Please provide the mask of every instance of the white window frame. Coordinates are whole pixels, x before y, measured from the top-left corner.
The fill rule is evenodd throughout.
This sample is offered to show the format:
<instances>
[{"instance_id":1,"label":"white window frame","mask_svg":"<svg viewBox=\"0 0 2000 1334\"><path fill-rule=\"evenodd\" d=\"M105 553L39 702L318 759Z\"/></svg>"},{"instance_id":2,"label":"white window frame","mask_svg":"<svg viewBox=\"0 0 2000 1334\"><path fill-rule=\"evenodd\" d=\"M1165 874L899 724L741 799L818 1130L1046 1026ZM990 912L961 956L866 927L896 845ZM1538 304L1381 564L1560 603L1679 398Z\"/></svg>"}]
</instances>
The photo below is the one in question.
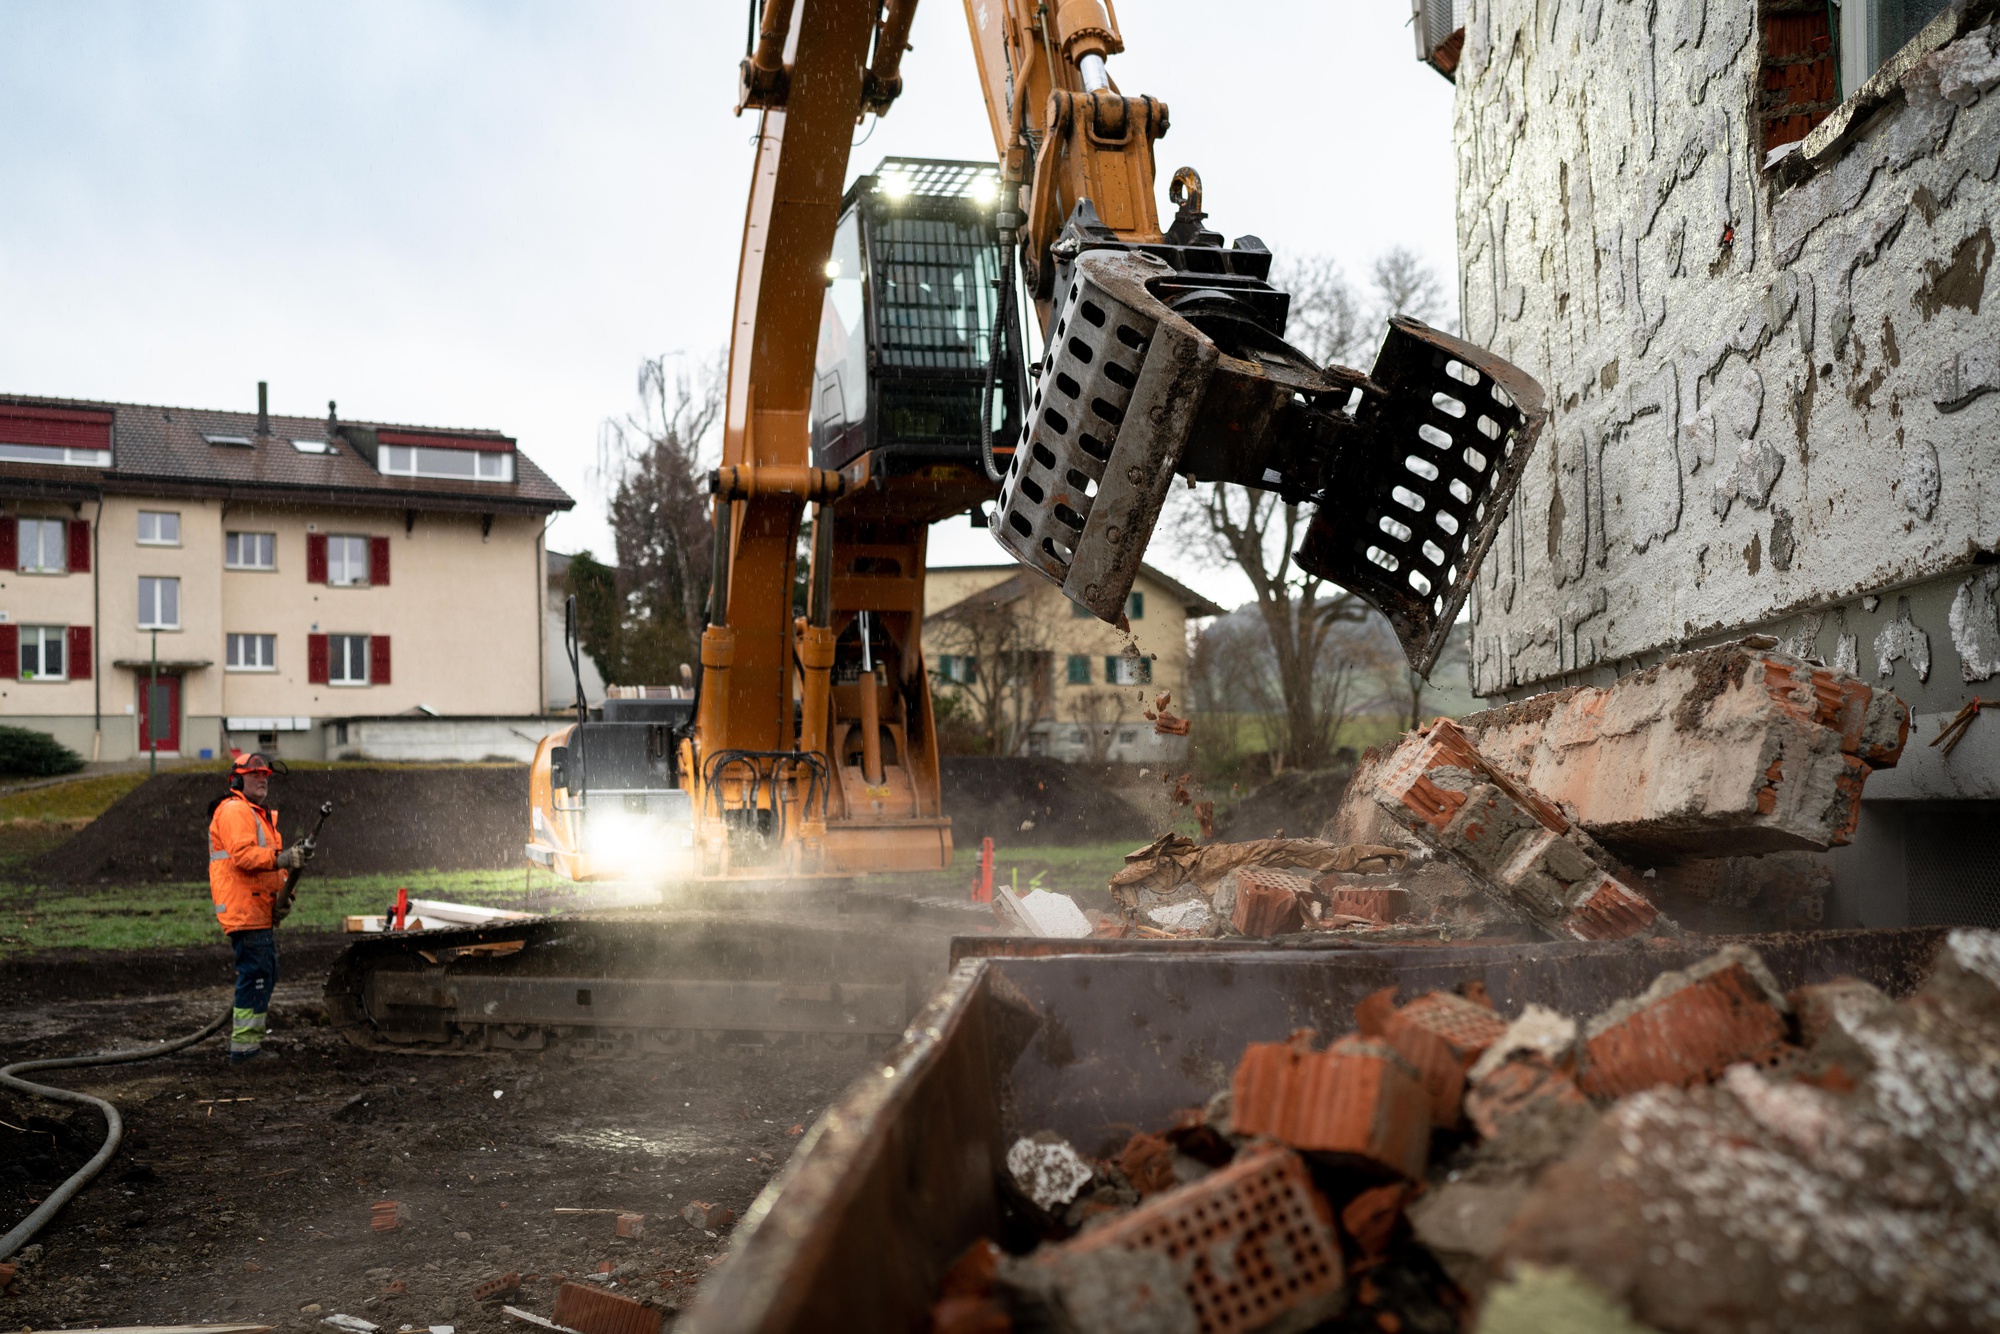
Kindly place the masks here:
<instances>
[{"instance_id":1,"label":"white window frame","mask_svg":"<svg viewBox=\"0 0 2000 1334\"><path fill-rule=\"evenodd\" d=\"M225 670L232 672L271 673L276 671L275 652L276 635L253 632L231 632L225 635ZM245 661L244 649L253 647L258 650L247 656L263 659L260 661Z\"/></svg>"},{"instance_id":2,"label":"white window frame","mask_svg":"<svg viewBox=\"0 0 2000 1334\"><path fill-rule=\"evenodd\" d=\"M106 468L112 467L112 451L108 449L99 450L57 446L23 444L0 441L0 461Z\"/></svg>"},{"instance_id":3,"label":"white window frame","mask_svg":"<svg viewBox=\"0 0 2000 1334\"><path fill-rule=\"evenodd\" d=\"M379 471L390 476L429 477L483 482L512 483L516 478L515 457L512 451L479 450L384 444L379 449ZM471 455L471 468L446 466Z\"/></svg>"},{"instance_id":4,"label":"white window frame","mask_svg":"<svg viewBox=\"0 0 2000 1334\"><path fill-rule=\"evenodd\" d=\"M69 680L69 658L66 626L22 625L18 639L20 656L15 665L17 677L24 682L60 682ZM62 671L53 673L40 670L50 641L58 645ZM37 666L32 673L26 669L26 655L29 650L32 637Z\"/></svg>"},{"instance_id":5,"label":"white window frame","mask_svg":"<svg viewBox=\"0 0 2000 1334\"><path fill-rule=\"evenodd\" d=\"M275 533L247 531L230 531L225 534L225 569L268 572L275 571ZM244 539L260 539L260 545L269 545L269 561L262 563L245 562L241 558ZM233 559L230 554L233 548L236 554Z\"/></svg>"},{"instance_id":6,"label":"white window frame","mask_svg":"<svg viewBox=\"0 0 2000 1334\"><path fill-rule=\"evenodd\" d=\"M340 687L361 687L370 685L370 635L328 634L328 685ZM359 680L344 674L349 665L343 650L347 644L358 644Z\"/></svg>"},{"instance_id":7,"label":"white window frame","mask_svg":"<svg viewBox=\"0 0 2000 1334\"><path fill-rule=\"evenodd\" d=\"M180 547L180 511L152 511L142 510L137 513L138 545L149 546ZM160 536L164 527L172 527L172 538ZM148 520L152 520L153 536L147 537Z\"/></svg>"},{"instance_id":8,"label":"white window frame","mask_svg":"<svg viewBox=\"0 0 2000 1334\"><path fill-rule=\"evenodd\" d=\"M68 574L67 557L67 526L65 520L23 515L17 522L17 565L20 573L51 575ZM57 563L53 565L39 563L31 565L27 563L30 544L28 536L31 526L35 536L33 545L37 562L44 560L48 554L46 536L52 529L57 535L55 542L55 558Z\"/></svg>"},{"instance_id":9,"label":"white window frame","mask_svg":"<svg viewBox=\"0 0 2000 1334\"><path fill-rule=\"evenodd\" d=\"M139 591L138 626L140 630L179 630L181 626L180 617L180 578L172 576L139 576ZM173 618L171 622L159 619L161 588L172 585ZM151 605L147 605L149 590L152 594Z\"/></svg>"},{"instance_id":10,"label":"white window frame","mask_svg":"<svg viewBox=\"0 0 2000 1334\"><path fill-rule=\"evenodd\" d=\"M349 587L365 587L369 585L370 537L366 535L344 534L328 534L327 539L327 582L330 586ZM350 550L347 543L356 543L360 554L359 575L342 578L336 575L336 543L343 553L339 568L345 573L352 563L344 554Z\"/></svg>"}]
</instances>

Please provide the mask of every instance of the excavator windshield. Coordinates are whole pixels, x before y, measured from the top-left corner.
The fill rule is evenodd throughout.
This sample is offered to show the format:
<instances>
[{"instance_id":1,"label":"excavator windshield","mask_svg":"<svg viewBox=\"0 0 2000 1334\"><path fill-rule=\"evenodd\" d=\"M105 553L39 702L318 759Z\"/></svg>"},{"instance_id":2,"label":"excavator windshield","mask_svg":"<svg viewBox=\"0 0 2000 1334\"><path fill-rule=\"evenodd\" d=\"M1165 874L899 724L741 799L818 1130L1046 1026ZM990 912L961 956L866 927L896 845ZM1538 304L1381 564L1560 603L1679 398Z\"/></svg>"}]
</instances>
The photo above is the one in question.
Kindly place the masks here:
<instances>
[{"instance_id":1,"label":"excavator windshield","mask_svg":"<svg viewBox=\"0 0 2000 1334\"><path fill-rule=\"evenodd\" d=\"M818 350L814 453L818 467L841 468L863 452L881 451L884 470L892 475L933 464L977 462L981 392L992 363L998 282L1003 259L992 217L999 198L997 171L991 164L889 159L849 190L832 248ZM1019 377L1018 339L1008 339L992 410L996 438L1010 442L1018 429Z\"/></svg>"}]
</instances>

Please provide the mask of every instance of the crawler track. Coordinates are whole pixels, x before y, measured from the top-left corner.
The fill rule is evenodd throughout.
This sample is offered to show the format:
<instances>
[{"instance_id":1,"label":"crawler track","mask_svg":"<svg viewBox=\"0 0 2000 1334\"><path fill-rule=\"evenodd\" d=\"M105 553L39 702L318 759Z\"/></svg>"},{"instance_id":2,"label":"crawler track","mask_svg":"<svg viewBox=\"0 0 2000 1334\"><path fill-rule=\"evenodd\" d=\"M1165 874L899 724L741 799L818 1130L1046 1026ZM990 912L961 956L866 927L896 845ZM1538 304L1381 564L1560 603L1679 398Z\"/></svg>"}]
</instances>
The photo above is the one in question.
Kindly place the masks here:
<instances>
[{"instance_id":1,"label":"crawler track","mask_svg":"<svg viewBox=\"0 0 2000 1334\"><path fill-rule=\"evenodd\" d=\"M698 1043L886 1045L901 1034L911 1013L947 970L945 936L910 924L691 913L552 920L360 937L334 961L324 989L330 1016L347 1040L359 1046L435 1053L563 1047L579 1054L614 1055L678 1050Z\"/></svg>"}]
</instances>

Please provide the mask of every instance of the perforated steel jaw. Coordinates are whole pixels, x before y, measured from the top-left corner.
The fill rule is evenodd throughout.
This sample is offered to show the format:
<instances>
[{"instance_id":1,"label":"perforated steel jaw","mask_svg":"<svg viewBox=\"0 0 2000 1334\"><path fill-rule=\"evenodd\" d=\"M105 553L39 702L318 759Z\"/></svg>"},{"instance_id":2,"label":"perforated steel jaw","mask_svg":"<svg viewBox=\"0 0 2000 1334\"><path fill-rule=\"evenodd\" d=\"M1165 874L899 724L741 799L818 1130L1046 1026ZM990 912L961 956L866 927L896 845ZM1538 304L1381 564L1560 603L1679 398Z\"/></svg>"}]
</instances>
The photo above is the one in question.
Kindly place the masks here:
<instances>
[{"instance_id":1,"label":"perforated steel jaw","mask_svg":"<svg viewBox=\"0 0 2000 1334\"><path fill-rule=\"evenodd\" d=\"M1148 291L1147 283L1175 275L1170 265L1141 251L1102 250L1079 254L1056 318L1022 441L1001 490L993 535L1004 548L1103 620L1122 625L1127 598L1175 475L1254 486L1320 504L1298 558L1302 567L1364 596L1391 620L1413 669L1428 675L1510 501L1544 416L1540 386L1508 362L1410 319L1394 319L1372 377L1336 365L1317 370L1281 344L1248 360L1230 354Z\"/></svg>"}]
</instances>

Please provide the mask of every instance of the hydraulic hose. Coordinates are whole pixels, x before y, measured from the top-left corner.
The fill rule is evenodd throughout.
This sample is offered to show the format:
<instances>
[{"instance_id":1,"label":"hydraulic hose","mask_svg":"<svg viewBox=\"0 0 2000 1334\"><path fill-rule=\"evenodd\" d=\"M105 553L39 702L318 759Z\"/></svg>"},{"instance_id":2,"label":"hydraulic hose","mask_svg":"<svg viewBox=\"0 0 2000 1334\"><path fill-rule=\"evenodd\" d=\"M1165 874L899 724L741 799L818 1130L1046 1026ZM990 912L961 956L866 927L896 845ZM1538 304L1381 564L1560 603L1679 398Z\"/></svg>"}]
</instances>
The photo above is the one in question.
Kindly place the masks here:
<instances>
[{"instance_id":1,"label":"hydraulic hose","mask_svg":"<svg viewBox=\"0 0 2000 1334\"><path fill-rule=\"evenodd\" d=\"M1003 247L1002 269L996 304L996 317L989 346L990 362L982 386L980 414L980 440L981 460L987 480L996 484L1004 481L1005 475L996 464L993 448L992 403L993 389L999 375L1012 373L1012 357L1001 354L1003 339L1012 353L1013 306L1014 246L1011 241Z\"/></svg>"},{"instance_id":2,"label":"hydraulic hose","mask_svg":"<svg viewBox=\"0 0 2000 1334\"><path fill-rule=\"evenodd\" d=\"M29 1216L0 1239L0 1261L5 1261L37 1234L58 1211L102 1170L115 1154L123 1135L122 1117L111 1102L86 1094L17 1078L19 1072L128 1063L153 1059L194 1045L217 1033L232 1019L231 1011L227 1011L196 1033L158 1046L85 1056L31 1060L0 1067L0 1086L49 1100L92 1106L105 1118L108 1133L98 1152L39 1205Z\"/></svg>"}]
</instances>

